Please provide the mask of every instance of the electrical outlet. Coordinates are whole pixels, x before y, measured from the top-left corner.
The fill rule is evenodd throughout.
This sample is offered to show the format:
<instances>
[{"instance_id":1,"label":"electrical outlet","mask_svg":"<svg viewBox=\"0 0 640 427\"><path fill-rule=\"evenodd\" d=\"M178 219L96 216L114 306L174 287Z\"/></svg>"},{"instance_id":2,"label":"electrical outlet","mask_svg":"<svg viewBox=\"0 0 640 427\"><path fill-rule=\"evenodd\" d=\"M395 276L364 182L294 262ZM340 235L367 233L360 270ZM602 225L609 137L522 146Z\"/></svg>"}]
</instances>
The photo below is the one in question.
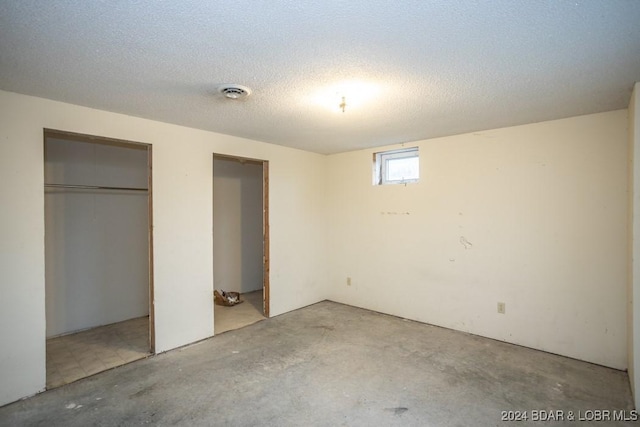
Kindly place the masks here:
<instances>
[{"instance_id":1,"label":"electrical outlet","mask_svg":"<svg viewBox=\"0 0 640 427\"><path fill-rule=\"evenodd\" d=\"M347 286L351 286L352 283L351 278L352 277L348 277L347 276L346 281Z\"/></svg>"},{"instance_id":2,"label":"electrical outlet","mask_svg":"<svg viewBox=\"0 0 640 427\"><path fill-rule=\"evenodd\" d=\"M505 303L503 302L498 302L497 305L497 312L500 314L505 314L505 308L506 310Z\"/></svg>"}]
</instances>

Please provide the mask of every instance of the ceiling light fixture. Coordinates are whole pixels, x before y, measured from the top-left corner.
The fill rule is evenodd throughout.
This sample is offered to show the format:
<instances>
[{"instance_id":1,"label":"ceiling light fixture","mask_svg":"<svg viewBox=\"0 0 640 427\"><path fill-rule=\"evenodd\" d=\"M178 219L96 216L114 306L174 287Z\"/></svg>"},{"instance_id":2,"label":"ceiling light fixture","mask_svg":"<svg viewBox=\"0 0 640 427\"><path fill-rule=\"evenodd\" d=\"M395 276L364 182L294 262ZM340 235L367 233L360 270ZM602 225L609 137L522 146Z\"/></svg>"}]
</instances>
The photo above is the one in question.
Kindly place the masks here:
<instances>
[{"instance_id":1,"label":"ceiling light fixture","mask_svg":"<svg viewBox=\"0 0 640 427\"><path fill-rule=\"evenodd\" d=\"M382 93L382 86L376 82L356 80L347 80L325 86L319 88L308 97L309 101L313 104L321 106L335 112L340 112L345 113L347 105L350 112L355 112L360 110L366 106L372 107L374 102L379 98Z\"/></svg>"},{"instance_id":2,"label":"ceiling light fixture","mask_svg":"<svg viewBox=\"0 0 640 427\"><path fill-rule=\"evenodd\" d=\"M247 98L251 93L251 89L245 86L240 85L236 84L226 84L219 86L218 91L224 96L229 99L236 100Z\"/></svg>"}]
</instances>

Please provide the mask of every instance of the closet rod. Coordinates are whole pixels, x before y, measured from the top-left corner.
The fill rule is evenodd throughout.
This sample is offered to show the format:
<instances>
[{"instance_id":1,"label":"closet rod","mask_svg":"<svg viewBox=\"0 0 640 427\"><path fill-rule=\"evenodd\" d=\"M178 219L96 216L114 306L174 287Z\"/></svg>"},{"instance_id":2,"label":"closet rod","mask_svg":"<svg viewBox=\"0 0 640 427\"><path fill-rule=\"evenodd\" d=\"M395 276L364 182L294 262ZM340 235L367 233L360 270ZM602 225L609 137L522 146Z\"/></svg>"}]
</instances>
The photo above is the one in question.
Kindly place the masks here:
<instances>
[{"instance_id":1,"label":"closet rod","mask_svg":"<svg viewBox=\"0 0 640 427\"><path fill-rule=\"evenodd\" d=\"M44 186L47 188L63 188L76 189L99 190L115 190L136 191L148 191L148 188L121 187L101 186L78 185L66 184L45 184Z\"/></svg>"}]
</instances>

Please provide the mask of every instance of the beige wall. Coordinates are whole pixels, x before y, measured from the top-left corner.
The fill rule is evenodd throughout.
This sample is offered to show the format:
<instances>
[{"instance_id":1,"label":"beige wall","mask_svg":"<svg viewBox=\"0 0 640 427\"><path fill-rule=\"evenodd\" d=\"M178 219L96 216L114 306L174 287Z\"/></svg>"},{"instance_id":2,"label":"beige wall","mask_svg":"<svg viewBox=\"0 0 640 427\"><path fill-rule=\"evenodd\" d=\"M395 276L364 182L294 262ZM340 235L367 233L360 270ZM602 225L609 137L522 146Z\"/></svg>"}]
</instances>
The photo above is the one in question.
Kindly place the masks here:
<instances>
[{"instance_id":1,"label":"beige wall","mask_svg":"<svg viewBox=\"0 0 640 427\"><path fill-rule=\"evenodd\" d=\"M43 128L48 128L153 144L153 187L155 311L156 351L161 352L211 336L213 331L212 182L212 153L216 153L268 160L270 169L271 270L271 314L276 315L325 299L326 270L324 221L325 167L324 156L254 141L0 91L0 251L0 335L2 342L0 361L0 405L40 391L45 386L45 336Z\"/></svg>"},{"instance_id":2,"label":"beige wall","mask_svg":"<svg viewBox=\"0 0 640 427\"><path fill-rule=\"evenodd\" d=\"M332 300L535 348L621 369L627 368L626 340L627 212L627 111L612 112L417 142L420 150L421 174L419 183L399 186L372 186L372 153L379 150L365 150L329 156L329 182L330 278ZM506 302L506 314L497 314L497 302Z\"/></svg>"},{"instance_id":3,"label":"beige wall","mask_svg":"<svg viewBox=\"0 0 640 427\"><path fill-rule=\"evenodd\" d=\"M0 91L0 279L0 336L4 340L0 360L0 405L43 390L45 382L45 351L43 127L153 144L155 323L158 353L213 335L212 153L269 160L271 247L271 312L274 316L325 298L561 354L621 369L627 368L626 319L628 249L627 213L627 111L625 110L417 142L421 158L421 182L405 186L371 186L372 150L362 150L328 157L243 139ZM497 301L506 302L506 315L496 313Z\"/></svg>"}]
</instances>

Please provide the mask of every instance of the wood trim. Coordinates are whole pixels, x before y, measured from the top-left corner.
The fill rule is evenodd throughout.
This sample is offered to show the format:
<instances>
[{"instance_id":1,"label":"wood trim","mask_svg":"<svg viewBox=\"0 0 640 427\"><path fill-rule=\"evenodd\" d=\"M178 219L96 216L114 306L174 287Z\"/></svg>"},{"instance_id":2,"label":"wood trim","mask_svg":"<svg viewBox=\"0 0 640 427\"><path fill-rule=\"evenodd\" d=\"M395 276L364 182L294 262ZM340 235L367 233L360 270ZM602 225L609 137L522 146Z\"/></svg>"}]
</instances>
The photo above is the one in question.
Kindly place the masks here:
<instances>
[{"instance_id":1,"label":"wood trim","mask_svg":"<svg viewBox=\"0 0 640 427\"><path fill-rule=\"evenodd\" d=\"M155 315L154 270L154 263L153 214L153 185L152 172L153 168L152 155L152 146L148 145L147 149L148 171L148 225L149 229L148 233L149 271L149 349L151 354L155 354L156 343L155 336Z\"/></svg>"},{"instance_id":2,"label":"wood trim","mask_svg":"<svg viewBox=\"0 0 640 427\"><path fill-rule=\"evenodd\" d=\"M45 138L50 138L74 141L76 142L89 143L114 146L131 149L145 150L152 145L151 144L125 140L104 137L57 130L44 128L44 134Z\"/></svg>"},{"instance_id":3,"label":"wood trim","mask_svg":"<svg viewBox=\"0 0 640 427\"><path fill-rule=\"evenodd\" d=\"M214 158L216 158L236 161L242 163L251 163L257 165L262 165L265 161L261 159L252 158L235 156L230 155L220 154L214 153Z\"/></svg>"},{"instance_id":4,"label":"wood trim","mask_svg":"<svg viewBox=\"0 0 640 427\"><path fill-rule=\"evenodd\" d=\"M263 313L265 317L269 318L270 314L270 256L269 223L269 161L262 161L263 171Z\"/></svg>"}]
</instances>

